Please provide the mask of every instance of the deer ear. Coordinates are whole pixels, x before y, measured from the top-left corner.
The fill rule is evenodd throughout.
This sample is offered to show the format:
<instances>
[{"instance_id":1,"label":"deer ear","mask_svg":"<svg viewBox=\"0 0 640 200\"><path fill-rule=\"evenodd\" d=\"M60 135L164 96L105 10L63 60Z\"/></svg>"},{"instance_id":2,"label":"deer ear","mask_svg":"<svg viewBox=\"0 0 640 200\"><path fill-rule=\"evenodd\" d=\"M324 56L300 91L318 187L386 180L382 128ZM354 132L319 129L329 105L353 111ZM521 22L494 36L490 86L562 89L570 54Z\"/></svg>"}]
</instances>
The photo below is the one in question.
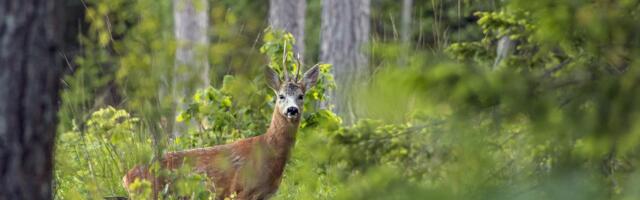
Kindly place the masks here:
<instances>
[{"instance_id":1,"label":"deer ear","mask_svg":"<svg viewBox=\"0 0 640 200\"><path fill-rule=\"evenodd\" d=\"M276 91L279 89L281 81L276 71L275 71L270 67L266 67L265 72L265 78L268 86L272 89Z\"/></svg>"},{"instance_id":2,"label":"deer ear","mask_svg":"<svg viewBox=\"0 0 640 200\"><path fill-rule=\"evenodd\" d=\"M305 88L305 91L308 91L309 89L317 84L317 82L319 75L319 69L317 65L313 67L306 72L305 72L302 82Z\"/></svg>"}]
</instances>

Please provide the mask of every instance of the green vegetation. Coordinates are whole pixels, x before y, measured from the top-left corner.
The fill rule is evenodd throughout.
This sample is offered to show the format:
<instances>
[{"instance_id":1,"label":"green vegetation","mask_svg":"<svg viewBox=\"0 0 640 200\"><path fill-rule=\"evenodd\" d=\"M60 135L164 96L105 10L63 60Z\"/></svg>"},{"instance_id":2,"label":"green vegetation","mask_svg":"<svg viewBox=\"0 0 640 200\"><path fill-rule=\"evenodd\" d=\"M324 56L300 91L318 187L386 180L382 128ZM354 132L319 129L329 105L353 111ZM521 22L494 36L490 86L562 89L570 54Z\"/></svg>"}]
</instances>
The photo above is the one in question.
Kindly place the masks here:
<instances>
[{"instance_id":1,"label":"green vegetation","mask_svg":"<svg viewBox=\"0 0 640 200\"><path fill-rule=\"evenodd\" d=\"M502 3L474 3L470 1L416 1L416 20L417 27L411 34L416 41L408 52L390 34L393 25L382 17L398 10L393 1L380 1L372 14L378 28L370 45L373 75L366 87L352 93L366 109L366 116L353 125L343 125L339 117L317 105L327 98L324 91L336 86L329 71L332 65L321 64L320 85L307 93L304 117L292 156L275 199L636 199L640 198L640 106L640 23L640 1L513 0ZM212 43L208 50L212 71L212 86L198 91L190 100L189 106L174 119L168 117L170 100L161 94L163 81L173 63L174 42L171 38L170 1L139 0L133 1L115 0L105 1L89 0L86 16L90 29L80 37L83 48L81 55L75 59L76 71L65 78L66 87L62 94L61 119L56 146L55 197L59 199L98 199L109 196L127 196L120 179L134 164L154 162L160 152L222 144L263 133L273 112L273 94L266 86L261 72L264 67L271 67L282 73L282 44L296 42L290 34L264 29L265 4L248 0L218 1L211 7ZM177 184L176 190L164 191L168 198L184 195L200 199L208 199L201 177L192 174ZM496 42L505 35L517 44L511 55L494 67ZM188 124L189 130L177 137L167 138L166 120ZM293 72L299 67L291 53L286 55L286 69ZM318 1L309 1L310 13L319 13ZM478 24L462 24L466 17L475 17ZM441 35L424 43L422 34ZM307 24L311 33L316 35L319 25ZM142 182L135 186L148 190L149 184ZM318 41L307 41L309 47L317 46ZM449 33L448 26L457 28Z\"/></svg>"}]
</instances>

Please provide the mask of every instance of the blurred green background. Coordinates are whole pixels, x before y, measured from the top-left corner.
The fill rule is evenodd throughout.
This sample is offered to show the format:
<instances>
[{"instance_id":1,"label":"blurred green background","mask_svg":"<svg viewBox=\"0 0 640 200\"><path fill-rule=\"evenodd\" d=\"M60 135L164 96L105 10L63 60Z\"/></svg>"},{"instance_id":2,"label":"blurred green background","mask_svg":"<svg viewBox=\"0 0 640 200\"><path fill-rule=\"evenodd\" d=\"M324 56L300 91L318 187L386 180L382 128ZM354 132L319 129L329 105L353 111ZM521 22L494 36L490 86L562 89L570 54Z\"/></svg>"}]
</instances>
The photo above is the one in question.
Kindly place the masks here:
<instances>
[{"instance_id":1,"label":"blurred green background","mask_svg":"<svg viewBox=\"0 0 640 200\"><path fill-rule=\"evenodd\" d=\"M342 87L333 81L330 63L323 65L320 85L308 94L304 119L281 186L273 199L640 199L640 81L640 22L640 0L413 0L408 40L402 41L400 30L402 3L396 0L371 0L370 37L366 47L369 73L362 87L350 93L360 111L354 124L347 123L329 109L319 106L327 97L325 90ZM177 43L174 37L171 1L143 0L85 0L77 38L79 42L64 78L55 156L55 198L60 199L98 199L110 196L127 196L120 180L126 171L137 163L149 163L162 152L228 143L237 139L262 134L268 124L273 107L273 94L266 86L262 73L267 65L282 70L280 53L285 40L292 43L294 39L268 28L269 1L235 0L210 0L207 10L209 20L208 43L203 51L210 67L208 73L211 86L199 89L193 96L175 97L163 92L168 84L165 78L173 75ZM320 62L322 1L307 0L304 41L306 67ZM195 176L184 180L166 198L187 194L202 200L210 198L202 185L202 178ZM171 136L170 129L176 121L188 128L179 136ZM501 58L500 40L508 40L514 46ZM186 105L173 112L172 98L182 98Z\"/></svg>"}]
</instances>

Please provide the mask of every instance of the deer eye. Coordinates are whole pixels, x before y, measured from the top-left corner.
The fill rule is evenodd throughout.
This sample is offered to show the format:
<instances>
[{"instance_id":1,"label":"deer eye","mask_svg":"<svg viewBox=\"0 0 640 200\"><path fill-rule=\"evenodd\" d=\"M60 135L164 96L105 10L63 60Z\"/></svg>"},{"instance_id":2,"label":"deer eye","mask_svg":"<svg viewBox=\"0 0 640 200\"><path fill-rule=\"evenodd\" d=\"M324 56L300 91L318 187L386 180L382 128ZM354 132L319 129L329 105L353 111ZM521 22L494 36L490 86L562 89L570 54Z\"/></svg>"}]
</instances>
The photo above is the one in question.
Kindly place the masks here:
<instances>
[{"instance_id":1,"label":"deer eye","mask_svg":"<svg viewBox=\"0 0 640 200\"><path fill-rule=\"evenodd\" d=\"M302 100L303 99L303 95L299 95L298 98L300 100Z\"/></svg>"},{"instance_id":2,"label":"deer eye","mask_svg":"<svg viewBox=\"0 0 640 200\"><path fill-rule=\"evenodd\" d=\"M279 95L279 97L278 98L282 100L285 98L284 95Z\"/></svg>"}]
</instances>

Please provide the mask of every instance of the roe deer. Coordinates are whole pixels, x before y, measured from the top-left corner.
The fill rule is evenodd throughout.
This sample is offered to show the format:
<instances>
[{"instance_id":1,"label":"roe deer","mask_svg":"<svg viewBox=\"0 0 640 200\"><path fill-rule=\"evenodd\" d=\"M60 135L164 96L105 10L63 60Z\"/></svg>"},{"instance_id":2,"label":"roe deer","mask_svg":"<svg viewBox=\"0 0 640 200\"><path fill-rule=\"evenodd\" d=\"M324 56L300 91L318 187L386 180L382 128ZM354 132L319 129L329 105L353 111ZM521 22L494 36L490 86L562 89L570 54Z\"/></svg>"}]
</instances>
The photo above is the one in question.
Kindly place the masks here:
<instances>
[{"instance_id":1,"label":"roe deer","mask_svg":"<svg viewBox=\"0 0 640 200\"><path fill-rule=\"evenodd\" d=\"M316 84L319 74L318 66L314 66L305 73L303 78L299 80L299 71L291 79L286 69L284 80L281 80L275 71L268 67L265 74L268 86L274 90L277 98L270 125L265 134L240 140L232 143L205 148L201 148L167 153L161 158L160 165L162 169L174 170L183 166L192 168L195 172L203 174L207 177L208 190L216 193L216 199L223 199L233 194L237 194L237 199L245 200L254 199L267 199L276 192L281 181L283 171L295 141L297 131L302 113L304 93ZM147 166L138 165L129 171L123 178L123 186L129 191L129 185L137 179L149 181L152 186L153 198L157 200L159 191L170 182L161 176L152 174Z\"/></svg>"}]
</instances>

